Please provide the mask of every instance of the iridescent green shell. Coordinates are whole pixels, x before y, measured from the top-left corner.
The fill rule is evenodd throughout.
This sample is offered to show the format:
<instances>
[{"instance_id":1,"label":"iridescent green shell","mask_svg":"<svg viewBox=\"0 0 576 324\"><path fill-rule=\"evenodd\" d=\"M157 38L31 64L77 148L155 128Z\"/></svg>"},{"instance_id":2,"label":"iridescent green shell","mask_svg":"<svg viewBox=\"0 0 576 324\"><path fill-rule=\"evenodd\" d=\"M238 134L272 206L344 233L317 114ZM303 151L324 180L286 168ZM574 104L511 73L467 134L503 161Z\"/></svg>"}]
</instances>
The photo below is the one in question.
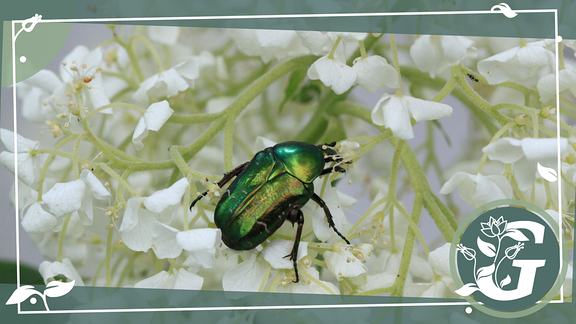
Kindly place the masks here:
<instances>
[{"instance_id":1,"label":"iridescent green shell","mask_svg":"<svg viewBox=\"0 0 576 324\"><path fill-rule=\"evenodd\" d=\"M285 142L259 152L254 157L223 194L215 210L215 222L217 227L221 229L223 242L229 247L236 250L249 250L262 243L278 229L283 223L292 209L300 209L312 196L314 192L313 181L321 174L325 163L322 151L316 146L299 142Z\"/></svg>"}]
</instances>

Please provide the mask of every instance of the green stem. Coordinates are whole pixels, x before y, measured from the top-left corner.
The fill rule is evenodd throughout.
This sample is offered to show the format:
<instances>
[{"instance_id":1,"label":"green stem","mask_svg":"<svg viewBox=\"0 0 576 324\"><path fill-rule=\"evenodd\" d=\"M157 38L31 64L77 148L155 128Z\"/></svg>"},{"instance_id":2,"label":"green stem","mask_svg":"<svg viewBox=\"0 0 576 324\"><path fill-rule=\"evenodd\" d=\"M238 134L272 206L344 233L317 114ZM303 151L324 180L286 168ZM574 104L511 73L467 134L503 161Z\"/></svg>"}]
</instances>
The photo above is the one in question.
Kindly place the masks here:
<instances>
[{"instance_id":1,"label":"green stem","mask_svg":"<svg viewBox=\"0 0 576 324\"><path fill-rule=\"evenodd\" d=\"M111 219L110 225L108 229L107 235L106 256L106 286L109 287L111 286L111 278L112 276L111 271L111 267L112 245L113 232L114 226L113 227L113 222Z\"/></svg>"},{"instance_id":2,"label":"green stem","mask_svg":"<svg viewBox=\"0 0 576 324\"><path fill-rule=\"evenodd\" d=\"M104 163L100 163L99 165L101 169L102 169L113 178L118 181L120 185L130 192L134 197L140 197L132 187L127 183L125 179L124 179L113 170L106 164Z\"/></svg>"},{"instance_id":3,"label":"green stem","mask_svg":"<svg viewBox=\"0 0 576 324\"><path fill-rule=\"evenodd\" d=\"M502 127L498 132L494 135L489 144L493 143L497 140L507 131L513 127L516 126L516 122L510 122ZM480 174L483 167L488 157L489 156L485 153L484 153L481 159L477 170L477 174Z\"/></svg>"},{"instance_id":4,"label":"green stem","mask_svg":"<svg viewBox=\"0 0 576 324\"><path fill-rule=\"evenodd\" d=\"M394 67L396 70L398 75L399 81L399 85L396 91L396 96L402 97L402 76L399 63L397 47L394 34L390 33L389 35L390 41L390 45L392 50L393 56Z\"/></svg>"},{"instance_id":5,"label":"green stem","mask_svg":"<svg viewBox=\"0 0 576 324\"><path fill-rule=\"evenodd\" d=\"M167 121L171 123L188 124L195 124L211 122L216 120L224 114L221 112L220 113L208 114L185 115L172 115Z\"/></svg>"},{"instance_id":6,"label":"green stem","mask_svg":"<svg viewBox=\"0 0 576 324\"><path fill-rule=\"evenodd\" d=\"M140 34L135 34L129 39L128 44L132 47L135 40L138 40L144 44L148 49L150 53L151 53L155 60L159 70L159 73L162 73L164 70L163 64L156 50L153 46L149 41L149 40Z\"/></svg>"},{"instance_id":7,"label":"green stem","mask_svg":"<svg viewBox=\"0 0 576 324\"><path fill-rule=\"evenodd\" d=\"M85 133L80 134L76 140L74 148L73 159L73 163L72 165L74 173L74 178L75 180L79 179L80 171L80 167L78 162L79 156L79 152L80 144L86 135L86 131Z\"/></svg>"},{"instance_id":8,"label":"green stem","mask_svg":"<svg viewBox=\"0 0 576 324\"><path fill-rule=\"evenodd\" d=\"M78 137L75 133L60 140L55 146L53 151L49 152L44 152L41 150L34 150L38 153L49 153L49 155L45 162L41 171L39 180L38 189L38 193L37 200L42 202L43 185L45 178L46 173L48 168L54 159L55 155L60 155L57 150L61 148L62 146ZM67 157L73 157L66 153ZM65 152L60 152L63 153Z\"/></svg>"},{"instance_id":9,"label":"green stem","mask_svg":"<svg viewBox=\"0 0 576 324\"><path fill-rule=\"evenodd\" d=\"M63 226L61 232L59 243L58 257L57 261L60 262L62 262L63 256L63 252L65 236L68 224L72 215L72 213L68 214L64 221Z\"/></svg>"},{"instance_id":10,"label":"green stem","mask_svg":"<svg viewBox=\"0 0 576 324\"><path fill-rule=\"evenodd\" d=\"M142 114L146 113L146 109L144 109L135 105L128 103L124 103L114 102L116 103L111 103L107 105L105 105L93 110L83 119L88 120L91 118L96 114L101 111L109 108L120 107L133 109L138 111L142 113Z\"/></svg>"}]
</instances>

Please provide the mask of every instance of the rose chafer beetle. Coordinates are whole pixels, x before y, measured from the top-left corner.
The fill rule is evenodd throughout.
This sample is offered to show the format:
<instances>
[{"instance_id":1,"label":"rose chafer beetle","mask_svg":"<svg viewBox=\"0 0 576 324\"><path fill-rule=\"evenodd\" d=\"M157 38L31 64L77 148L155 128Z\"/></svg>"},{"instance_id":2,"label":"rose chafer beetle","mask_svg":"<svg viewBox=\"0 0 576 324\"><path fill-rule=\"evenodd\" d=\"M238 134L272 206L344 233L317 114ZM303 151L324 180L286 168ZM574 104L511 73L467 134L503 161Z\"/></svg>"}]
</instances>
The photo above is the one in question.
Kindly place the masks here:
<instances>
[{"instance_id":1,"label":"rose chafer beetle","mask_svg":"<svg viewBox=\"0 0 576 324\"><path fill-rule=\"evenodd\" d=\"M339 166L325 168L327 162L342 162L335 149L336 142L317 146L302 142L290 141L280 143L256 153L252 160L240 165L225 175L217 184L221 188L232 179L236 177L222 196L216 207L214 217L215 224L222 232L222 241L230 248L236 250L249 250L256 247L272 235L287 220L298 226L294 243L291 253L287 255L293 263L296 278L294 282L298 282L297 255L304 222L304 218L301 208L311 199L323 208L329 225L347 244L351 244L336 228L330 211L326 204L314 191L313 181L320 176L336 172L345 172L345 169ZM203 197L207 195L207 191L198 196L191 204L190 209Z\"/></svg>"}]
</instances>

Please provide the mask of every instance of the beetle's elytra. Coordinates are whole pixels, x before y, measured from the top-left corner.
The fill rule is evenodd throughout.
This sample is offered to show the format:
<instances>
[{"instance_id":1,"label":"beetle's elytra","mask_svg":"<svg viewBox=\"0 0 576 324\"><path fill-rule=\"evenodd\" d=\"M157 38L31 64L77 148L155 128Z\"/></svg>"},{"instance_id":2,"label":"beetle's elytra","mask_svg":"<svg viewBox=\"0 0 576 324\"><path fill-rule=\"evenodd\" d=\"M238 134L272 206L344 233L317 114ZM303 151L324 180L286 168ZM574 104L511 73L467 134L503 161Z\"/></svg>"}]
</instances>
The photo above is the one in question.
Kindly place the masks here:
<instances>
[{"instance_id":1,"label":"beetle's elytra","mask_svg":"<svg viewBox=\"0 0 576 324\"><path fill-rule=\"evenodd\" d=\"M216 207L214 219L216 226L221 229L223 242L230 248L236 250L249 250L259 245L269 237L288 219L293 225L297 222L298 226L292 252L288 255L293 263L296 276L295 282L299 281L297 266L297 254L305 217L300 209L311 199L321 206L326 214L329 225L347 244L351 244L335 227L331 213L323 200L314 193L313 181L319 176L335 172L346 172L340 166L325 168L326 162L340 161L334 148L336 142L317 146L302 142L289 141L277 144L256 153L252 160L240 165L225 175L217 184L220 188L236 177L222 196ZM203 192L191 203L191 208L209 192Z\"/></svg>"}]
</instances>

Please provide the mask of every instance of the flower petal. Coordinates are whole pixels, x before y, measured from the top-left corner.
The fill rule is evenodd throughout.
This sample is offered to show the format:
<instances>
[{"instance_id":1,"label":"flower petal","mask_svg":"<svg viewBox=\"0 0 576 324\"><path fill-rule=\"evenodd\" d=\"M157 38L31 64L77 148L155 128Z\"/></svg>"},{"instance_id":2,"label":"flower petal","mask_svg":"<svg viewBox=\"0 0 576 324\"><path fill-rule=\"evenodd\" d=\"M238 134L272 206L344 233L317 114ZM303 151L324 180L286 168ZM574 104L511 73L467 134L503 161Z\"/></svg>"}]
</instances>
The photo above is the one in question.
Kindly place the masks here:
<instances>
[{"instance_id":1,"label":"flower petal","mask_svg":"<svg viewBox=\"0 0 576 324\"><path fill-rule=\"evenodd\" d=\"M84 284L82 278L78 273L71 262L68 258L64 258L61 262L53 262L45 261L41 263L39 267L39 271L43 278L46 284L49 279L53 278L59 275L63 275L70 280L74 280L76 286L83 286Z\"/></svg>"},{"instance_id":2,"label":"flower petal","mask_svg":"<svg viewBox=\"0 0 576 324\"><path fill-rule=\"evenodd\" d=\"M276 239L271 242L262 250L262 254L265 260L275 269L293 269L293 262L286 256L289 256L291 252L294 242L280 239ZM298 250L298 261L303 257L307 255L307 250L308 242L301 241L299 245Z\"/></svg>"},{"instance_id":3,"label":"flower petal","mask_svg":"<svg viewBox=\"0 0 576 324\"><path fill-rule=\"evenodd\" d=\"M226 291L258 291L261 283L265 279L265 274L267 266L266 262L258 258L256 254L252 254L250 258L232 268L225 273L222 280L223 289Z\"/></svg>"},{"instance_id":4,"label":"flower petal","mask_svg":"<svg viewBox=\"0 0 576 324\"><path fill-rule=\"evenodd\" d=\"M150 40L163 44L168 45L175 45L180 35L180 28L172 26L148 26L147 29Z\"/></svg>"},{"instance_id":5,"label":"flower petal","mask_svg":"<svg viewBox=\"0 0 576 324\"><path fill-rule=\"evenodd\" d=\"M22 226L26 231L28 233L46 233L51 231L57 223L56 217L49 213L43 210L40 202L36 202L29 207L22 220Z\"/></svg>"},{"instance_id":6,"label":"flower petal","mask_svg":"<svg viewBox=\"0 0 576 324\"><path fill-rule=\"evenodd\" d=\"M408 106L411 115L417 122L425 120L433 120L438 119L443 117L447 117L451 116L453 110L451 106L444 104L412 97L407 96L403 97L408 101Z\"/></svg>"},{"instance_id":7,"label":"flower petal","mask_svg":"<svg viewBox=\"0 0 576 324\"><path fill-rule=\"evenodd\" d=\"M80 179L65 183L57 183L49 190L43 194L42 199L49 208L50 212L57 217L65 215L78 210L81 206L86 187L85 183Z\"/></svg>"},{"instance_id":8,"label":"flower petal","mask_svg":"<svg viewBox=\"0 0 576 324\"><path fill-rule=\"evenodd\" d=\"M509 138L501 138L496 141L486 146L481 151L486 154L492 160L500 161L507 164L513 163L517 161L523 157L522 145L522 141L517 139Z\"/></svg>"},{"instance_id":9,"label":"flower petal","mask_svg":"<svg viewBox=\"0 0 576 324\"><path fill-rule=\"evenodd\" d=\"M176 238L179 231L176 229L162 223L158 222L154 222L151 226L152 242L151 246L158 259L173 258L177 258L182 252L182 248L177 242Z\"/></svg>"},{"instance_id":10,"label":"flower petal","mask_svg":"<svg viewBox=\"0 0 576 324\"><path fill-rule=\"evenodd\" d=\"M178 181L168 188L160 190L156 192L150 196L144 199L143 203L147 209L153 212L158 213L162 212L169 206L177 206L180 202L185 192L189 185L187 178L183 178Z\"/></svg>"}]
</instances>

